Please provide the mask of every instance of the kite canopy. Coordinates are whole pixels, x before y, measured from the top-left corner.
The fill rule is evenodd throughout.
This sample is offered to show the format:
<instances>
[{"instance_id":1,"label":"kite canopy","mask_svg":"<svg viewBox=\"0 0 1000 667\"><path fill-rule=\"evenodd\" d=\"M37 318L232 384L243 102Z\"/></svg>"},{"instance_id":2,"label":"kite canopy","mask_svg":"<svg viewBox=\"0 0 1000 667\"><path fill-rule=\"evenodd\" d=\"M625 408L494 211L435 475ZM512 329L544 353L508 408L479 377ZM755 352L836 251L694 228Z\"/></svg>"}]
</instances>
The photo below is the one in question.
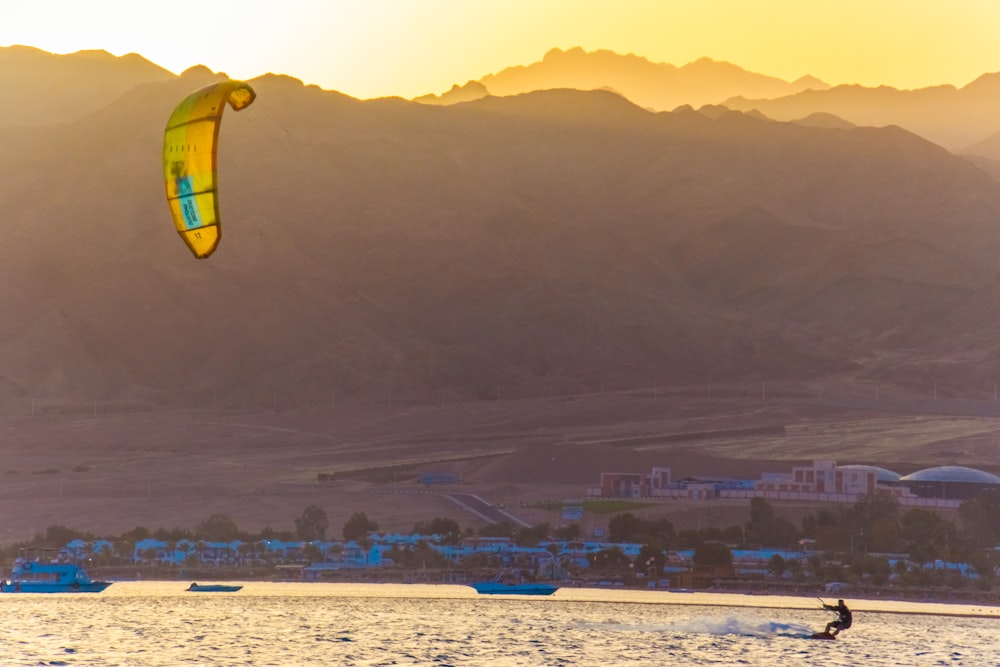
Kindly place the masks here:
<instances>
[{"instance_id":1,"label":"kite canopy","mask_svg":"<svg viewBox=\"0 0 1000 667\"><path fill-rule=\"evenodd\" d=\"M227 80L203 88L186 97L173 111L166 126L164 137L163 161L167 200L177 230L196 258L206 258L214 252L221 237L221 230L217 187L217 143L222 114L227 103L237 112L250 105L256 98L255 92L245 81Z\"/></svg>"}]
</instances>

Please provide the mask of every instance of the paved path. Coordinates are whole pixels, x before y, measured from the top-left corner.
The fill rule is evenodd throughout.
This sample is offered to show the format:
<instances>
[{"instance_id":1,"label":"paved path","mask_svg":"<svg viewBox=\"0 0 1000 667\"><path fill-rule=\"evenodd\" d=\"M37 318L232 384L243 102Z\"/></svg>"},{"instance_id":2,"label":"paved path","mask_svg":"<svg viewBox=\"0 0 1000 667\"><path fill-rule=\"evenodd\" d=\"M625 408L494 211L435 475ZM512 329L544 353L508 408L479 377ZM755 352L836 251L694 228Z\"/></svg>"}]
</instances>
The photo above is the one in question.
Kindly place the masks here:
<instances>
[{"instance_id":1,"label":"paved path","mask_svg":"<svg viewBox=\"0 0 1000 667\"><path fill-rule=\"evenodd\" d=\"M474 494L462 492L427 490L415 490L381 489L380 492L384 493L421 494L443 496L462 508L471 512L485 521L495 524L507 522L520 527L530 528L531 524L501 508L494 505Z\"/></svg>"},{"instance_id":2,"label":"paved path","mask_svg":"<svg viewBox=\"0 0 1000 667\"><path fill-rule=\"evenodd\" d=\"M457 504L477 515L484 520L495 524L509 522L515 525L528 528L530 524L498 507L491 504L475 494L454 492L445 492L444 495Z\"/></svg>"}]
</instances>

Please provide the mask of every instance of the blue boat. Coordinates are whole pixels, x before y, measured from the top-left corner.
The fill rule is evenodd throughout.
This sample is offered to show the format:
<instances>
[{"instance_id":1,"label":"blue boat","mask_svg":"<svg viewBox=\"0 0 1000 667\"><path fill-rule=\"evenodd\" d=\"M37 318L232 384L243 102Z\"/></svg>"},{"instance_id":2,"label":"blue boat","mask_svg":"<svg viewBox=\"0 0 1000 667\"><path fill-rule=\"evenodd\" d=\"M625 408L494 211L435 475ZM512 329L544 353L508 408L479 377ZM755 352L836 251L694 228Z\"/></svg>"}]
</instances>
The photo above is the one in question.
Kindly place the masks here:
<instances>
[{"instance_id":1,"label":"blue boat","mask_svg":"<svg viewBox=\"0 0 1000 667\"><path fill-rule=\"evenodd\" d=\"M477 582L470 584L478 593L483 594L535 595L551 595L560 587L546 583L527 583L511 584L500 582L486 581L484 582Z\"/></svg>"},{"instance_id":2,"label":"blue boat","mask_svg":"<svg viewBox=\"0 0 1000 667\"><path fill-rule=\"evenodd\" d=\"M193 583L185 590L191 592L235 592L241 590L243 586L241 585L206 584Z\"/></svg>"},{"instance_id":3,"label":"blue boat","mask_svg":"<svg viewBox=\"0 0 1000 667\"><path fill-rule=\"evenodd\" d=\"M536 582L510 583L503 581L507 570L502 570L497 575L488 581L474 582L469 585L481 594L535 595L552 595L559 587L553 584Z\"/></svg>"},{"instance_id":4,"label":"blue boat","mask_svg":"<svg viewBox=\"0 0 1000 667\"><path fill-rule=\"evenodd\" d=\"M9 593L98 593L110 586L112 582L102 581L93 581L78 563L60 561L58 550L43 549L23 550L21 555L15 560L10 581L0 581L0 592Z\"/></svg>"}]
</instances>

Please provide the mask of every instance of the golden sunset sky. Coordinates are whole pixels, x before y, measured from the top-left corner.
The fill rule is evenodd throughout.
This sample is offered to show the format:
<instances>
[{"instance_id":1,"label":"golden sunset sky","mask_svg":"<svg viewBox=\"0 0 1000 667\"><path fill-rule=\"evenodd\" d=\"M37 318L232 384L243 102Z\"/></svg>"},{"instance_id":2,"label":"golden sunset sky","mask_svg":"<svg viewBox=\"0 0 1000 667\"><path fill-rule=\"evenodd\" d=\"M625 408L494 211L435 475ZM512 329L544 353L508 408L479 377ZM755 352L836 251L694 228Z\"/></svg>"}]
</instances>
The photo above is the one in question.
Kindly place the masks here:
<instances>
[{"instance_id":1,"label":"golden sunset sky","mask_svg":"<svg viewBox=\"0 0 1000 667\"><path fill-rule=\"evenodd\" d=\"M0 26L0 45L24 44L59 54L99 48L120 56L133 51L176 74L198 63L236 78L250 78L272 71L362 98L396 95L407 97L440 92L507 67L535 63L551 48L607 49L680 66L702 57L731 62L745 69L790 80L810 74L832 84L853 83L911 88L947 83L963 86L983 73L1000 71L1000 0L558 0L212 0L152 4L133 0L29 0L4 3Z\"/></svg>"}]
</instances>

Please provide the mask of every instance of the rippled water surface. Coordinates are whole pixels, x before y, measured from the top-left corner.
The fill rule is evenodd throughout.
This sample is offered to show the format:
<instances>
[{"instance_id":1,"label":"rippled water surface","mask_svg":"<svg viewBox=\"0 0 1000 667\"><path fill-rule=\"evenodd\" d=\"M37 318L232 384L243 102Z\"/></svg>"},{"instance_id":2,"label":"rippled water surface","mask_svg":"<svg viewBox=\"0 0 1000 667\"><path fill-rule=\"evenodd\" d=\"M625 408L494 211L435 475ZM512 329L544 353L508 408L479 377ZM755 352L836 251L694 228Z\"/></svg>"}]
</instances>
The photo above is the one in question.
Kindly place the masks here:
<instances>
[{"instance_id":1,"label":"rippled water surface","mask_svg":"<svg viewBox=\"0 0 1000 667\"><path fill-rule=\"evenodd\" d=\"M1000 665L1000 609L993 607L850 601L856 610L854 627L835 642L808 639L832 616L818 609L818 601L800 598L582 589L563 589L548 598L478 596L472 589L458 586L247 583L240 593L186 593L186 582L120 582L98 595L0 595L0 665L455 665L793 665L856 666Z\"/></svg>"}]
</instances>

